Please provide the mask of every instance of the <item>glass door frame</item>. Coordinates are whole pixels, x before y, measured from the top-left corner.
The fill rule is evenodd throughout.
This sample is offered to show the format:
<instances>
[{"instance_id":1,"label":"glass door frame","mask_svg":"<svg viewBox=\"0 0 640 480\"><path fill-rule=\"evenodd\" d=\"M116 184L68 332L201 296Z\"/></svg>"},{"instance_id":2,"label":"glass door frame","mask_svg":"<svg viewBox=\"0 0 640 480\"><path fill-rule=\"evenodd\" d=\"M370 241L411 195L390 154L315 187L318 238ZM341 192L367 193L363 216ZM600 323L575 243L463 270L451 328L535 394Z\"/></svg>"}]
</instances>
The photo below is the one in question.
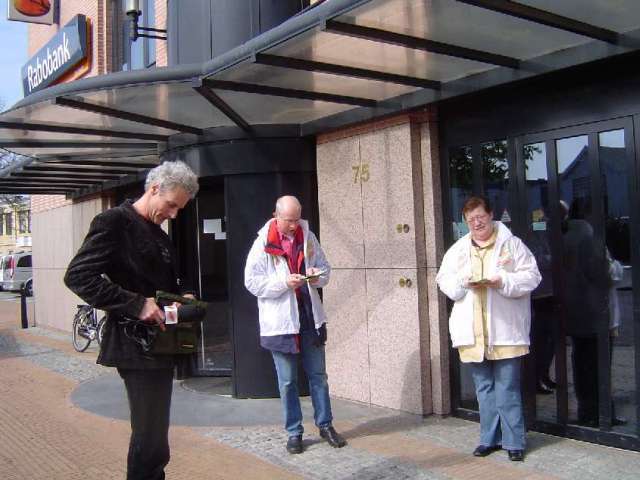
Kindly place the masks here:
<instances>
[{"instance_id":1,"label":"glass door frame","mask_svg":"<svg viewBox=\"0 0 640 480\"><path fill-rule=\"evenodd\" d=\"M556 141L577 136L587 136L590 168L590 196L593 200L593 215L595 238L599 248L605 249L605 214L602 201L604 188L601 174L596 175L592 172L601 172L599 152L599 133L614 130L624 130L626 171L633 173L628 176L629 197L631 205L639 205L638 184L639 165L636 153L640 141L635 133L640 125L640 116L608 120L515 137L517 160L517 188L520 206L527 207L526 174L524 156L524 146L536 143L545 143L548 178L548 205L560 205L560 187L558 179L558 161L556 151ZM611 431L611 370L604 359L598 363L599 397L606 400L599 403L600 430L586 429L576 425L569 424L566 329L562 323L559 328L554 329L555 337L555 373L558 384L556 398L556 423L536 419L533 425L536 430L628 449L640 450L640 422L636 422L635 437ZM633 319L636 395L636 412L640 414L640 361L640 294L635 294L633 298ZM636 286L640 284L640 251L633 247L640 239L640 215L630 217L632 281ZM550 209L552 259L562 258L562 242L560 209ZM610 347L603 335L598 335L598 358L609 359ZM553 284L564 285L561 263L555 260L552 267ZM565 318L566 306L563 293L560 288L560 318ZM526 403L529 416L535 418L535 401ZM526 226L527 218L520 218L522 227ZM519 215L526 215L526 208L520 208Z\"/></svg>"}]
</instances>

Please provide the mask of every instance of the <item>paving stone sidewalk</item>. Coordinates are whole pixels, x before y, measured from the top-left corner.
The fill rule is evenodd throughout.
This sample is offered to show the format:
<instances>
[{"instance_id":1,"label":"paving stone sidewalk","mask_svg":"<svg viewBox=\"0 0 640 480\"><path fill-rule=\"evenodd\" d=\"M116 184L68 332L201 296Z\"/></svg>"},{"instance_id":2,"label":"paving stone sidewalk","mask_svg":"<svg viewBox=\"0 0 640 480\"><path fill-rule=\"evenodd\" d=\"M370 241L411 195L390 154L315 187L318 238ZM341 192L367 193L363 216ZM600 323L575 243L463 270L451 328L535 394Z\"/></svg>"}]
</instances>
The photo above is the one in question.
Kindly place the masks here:
<instances>
[{"instance_id":1,"label":"paving stone sidewalk","mask_svg":"<svg viewBox=\"0 0 640 480\"><path fill-rule=\"evenodd\" d=\"M405 479L542 479L551 478L585 480L606 478L623 480L640 478L640 454L536 433L528 434L529 450L524 464L509 462L504 451L480 460L470 455L477 442L478 424L460 419L431 417L425 419L385 409L368 409L356 405L336 417L336 426L349 439L349 447L334 450L320 440L312 424L305 424L305 453L291 457L284 449L286 437L279 423L249 424L242 418L249 410L274 405L261 400L249 401L185 391L177 381L174 402L185 402L185 409L234 404L227 416L222 412L219 423L214 418L199 426L174 425L171 430L172 459L167 469L167 479L279 479L283 478L388 480ZM69 334L40 328L18 329L15 322L0 319L0 479L97 479L124 478L129 426L126 420L93 413L73 403L73 394L80 386L87 393L96 385L120 385L103 381L114 372L95 364L96 349L92 346L86 353L79 354L73 350ZM96 404L102 393L96 388ZM310 408L305 398L305 410Z\"/></svg>"}]
</instances>

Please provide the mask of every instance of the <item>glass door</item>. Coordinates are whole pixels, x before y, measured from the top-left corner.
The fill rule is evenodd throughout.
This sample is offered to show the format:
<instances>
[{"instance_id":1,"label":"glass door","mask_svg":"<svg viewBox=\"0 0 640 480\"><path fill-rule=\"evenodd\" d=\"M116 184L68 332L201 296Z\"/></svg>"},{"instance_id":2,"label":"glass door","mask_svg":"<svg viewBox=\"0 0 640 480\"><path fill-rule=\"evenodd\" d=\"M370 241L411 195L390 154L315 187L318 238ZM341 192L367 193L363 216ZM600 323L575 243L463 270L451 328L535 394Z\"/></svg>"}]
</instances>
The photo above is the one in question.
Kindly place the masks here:
<instances>
[{"instance_id":1,"label":"glass door","mask_svg":"<svg viewBox=\"0 0 640 480\"><path fill-rule=\"evenodd\" d=\"M544 280L532 295L532 374L527 377L532 384L527 390L535 399L530 413L538 425L549 424L586 433L576 435L589 440L589 431L611 432L623 435L637 435L638 419L636 352L637 329L635 316L632 273L638 260L632 248L637 215L632 207L636 203L636 170L631 119L622 119L521 137L516 143L520 198L526 218L521 235L537 259ZM618 444L625 441L611 438L609 443Z\"/></svg>"},{"instance_id":2,"label":"glass door","mask_svg":"<svg viewBox=\"0 0 640 480\"><path fill-rule=\"evenodd\" d=\"M209 303L206 317L202 324L201 344L198 351L197 368L201 375L230 376L232 368L232 353L229 324L229 310L227 264L226 219L224 197L224 185L222 181L211 180L202 184L196 201L196 212L198 227L197 247L198 267L198 287L201 298Z\"/></svg>"}]
</instances>

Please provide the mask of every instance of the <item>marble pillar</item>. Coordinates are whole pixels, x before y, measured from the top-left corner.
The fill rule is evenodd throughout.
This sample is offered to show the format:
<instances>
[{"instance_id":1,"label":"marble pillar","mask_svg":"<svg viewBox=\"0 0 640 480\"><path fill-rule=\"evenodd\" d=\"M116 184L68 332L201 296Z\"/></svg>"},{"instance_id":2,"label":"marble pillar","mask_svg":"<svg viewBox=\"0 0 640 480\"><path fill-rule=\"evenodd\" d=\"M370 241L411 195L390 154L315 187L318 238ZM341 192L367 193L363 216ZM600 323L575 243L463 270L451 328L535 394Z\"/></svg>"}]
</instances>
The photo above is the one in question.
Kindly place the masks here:
<instances>
[{"instance_id":1,"label":"marble pillar","mask_svg":"<svg viewBox=\"0 0 640 480\"><path fill-rule=\"evenodd\" d=\"M447 336L430 330L443 327L440 318L431 318L442 313L431 276L437 264L437 251L428 252L440 241L433 237L442 233L432 223L438 218L441 201L433 198L440 190L431 185L427 189L423 182L440 182L438 168L430 165L438 160L434 146L427 137L438 133L430 119L405 116L371 126L318 138L317 157L321 242L333 269L332 280L324 290L324 300L329 318L329 339L327 345L327 366L332 394L340 397L414 413L427 414L447 408L442 396L448 394L448 364L444 361L441 340ZM433 367L447 371L432 372Z\"/></svg>"}]
</instances>

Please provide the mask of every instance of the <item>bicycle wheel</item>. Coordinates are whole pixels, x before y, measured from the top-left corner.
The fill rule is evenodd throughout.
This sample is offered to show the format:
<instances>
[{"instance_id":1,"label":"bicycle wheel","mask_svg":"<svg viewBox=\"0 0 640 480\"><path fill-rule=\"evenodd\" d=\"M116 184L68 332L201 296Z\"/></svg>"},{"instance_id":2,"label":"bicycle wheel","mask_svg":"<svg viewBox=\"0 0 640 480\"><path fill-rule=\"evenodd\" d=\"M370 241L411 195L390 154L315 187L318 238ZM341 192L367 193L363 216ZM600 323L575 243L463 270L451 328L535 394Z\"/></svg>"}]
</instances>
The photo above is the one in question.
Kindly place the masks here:
<instances>
[{"instance_id":1,"label":"bicycle wheel","mask_svg":"<svg viewBox=\"0 0 640 480\"><path fill-rule=\"evenodd\" d=\"M97 334L96 338L99 345L100 343L101 345L104 333L104 332L106 325L106 316L104 316L99 320L97 330Z\"/></svg>"},{"instance_id":2,"label":"bicycle wheel","mask_svg":"<svg viewBox=\"0 0 640 480\"><path fill-rule=\"evenodd\" d=\"M72 335L73 345L76 351L83 352L88 348L91 342L91 338L89 337L88 324L91 322L86 311L79 311L74 318Z\"/></svg>"}]
</instances>

